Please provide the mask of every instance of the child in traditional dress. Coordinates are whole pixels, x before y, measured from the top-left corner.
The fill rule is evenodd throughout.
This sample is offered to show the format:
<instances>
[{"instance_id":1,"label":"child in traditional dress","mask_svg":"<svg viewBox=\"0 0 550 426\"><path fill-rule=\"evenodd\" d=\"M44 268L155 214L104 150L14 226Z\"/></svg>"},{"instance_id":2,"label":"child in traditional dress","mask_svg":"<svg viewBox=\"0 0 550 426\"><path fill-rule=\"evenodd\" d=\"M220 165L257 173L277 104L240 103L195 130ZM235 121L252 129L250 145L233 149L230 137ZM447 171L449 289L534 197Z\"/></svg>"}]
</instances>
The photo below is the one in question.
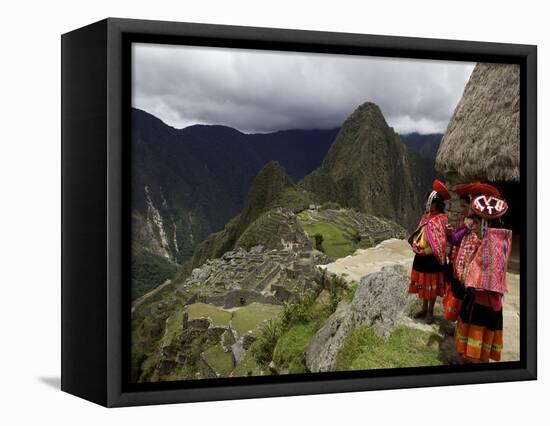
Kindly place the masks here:
<instances>
[{"instance_id":1,"label":"child in traditional dress","mask_svg":"<svg viewBox=\"0 0 550 426\"><path fill-rule=\"evenodd\" d=\"M428 324L433 323L433 311L437 296L444 297L445 291L446 231L448 221L444 201L450 199L450 195L444 184L436 179L432 185L433 189L427 198L425 211L416 230L408 240L415 253L411 274L408 293L416 293L423 302L422 309L415 314L415 318L425 318Z\"/></svg>"},{"instance_id":2,"label":"child in traditional dress","mask_svg":"<svg viewBox=\"0 0 550 426\"><path fill-rule=\"evenodd\" d=\"M503 296L507 292L506 277L512 239L512 230L496 227L498 220L507 210L508 206L504 200L493 196L481 195L473 199L471 206L481 224L481 239L472 260L464 268L463 274L466 292L459 315L455 336L455 344L457 351L462 357L462 362L486 362L490 360L500 361L503 344L503 317L502 312Z\"/></svg>"}]
</instances>

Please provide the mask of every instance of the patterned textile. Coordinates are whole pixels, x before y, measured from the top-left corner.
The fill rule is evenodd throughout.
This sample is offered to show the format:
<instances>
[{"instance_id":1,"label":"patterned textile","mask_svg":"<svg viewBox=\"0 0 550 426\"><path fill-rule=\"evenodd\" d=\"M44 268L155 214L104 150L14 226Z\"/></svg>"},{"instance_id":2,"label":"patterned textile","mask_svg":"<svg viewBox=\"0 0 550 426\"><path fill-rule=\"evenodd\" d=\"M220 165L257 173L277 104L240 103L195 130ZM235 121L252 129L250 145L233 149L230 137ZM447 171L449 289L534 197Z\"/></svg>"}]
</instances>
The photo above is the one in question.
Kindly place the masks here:
<instances>
[{"instance_id":1,"label":"patterned textile","mask_svg":"<svg viewBox=\"0 0 550 426\"><path fill-rule=\"evenodd\" d=\"M454 339L457 352L471 358L486 362L490 359L500 362L503 345L503 334L502 329L492 330L486 327L480 325L463 323L460 317L457 321L457 325Z\"/></svg>"},{"instance_id":2,"label":"patterned textile","mask_svg":"<svg viewBox=\"0 0 550 426\"><path fill-rule=\"evenodd\" d=\"M444 266L445 262L446 252L445 253L446 245L446 228L448 221L448 216L444 213L439 214L424 214L421 218L416 230L409 239L410 244L414 240L416 235L420 232L422 227L425 226L426 237L431 248L435 256L440 264Z\"/></svg>"},{"instance_id":3,"label":"patterned textile","mask_svg":"<svg viewBox=\"0 0 550 426\"><path fill-rule=\"evenodd\" d=\"M470 264L479 247L481 242L479 238L475 232L470 232L462 239L461 243L458 247L456 255L453 264L453 274L456 278L462 282L464 282L466 277L465 274L467 266Z\"/></svg>"},{"instance_id":4,"label":"patterned textile","mask_svg":"<svg viewBox=\"0 0 550 426\"><path fill-rule=\"evenodd\" d=\"M445 293L445 276L444 272L432 272L434 273L419 272L413 268L411 272L411 277L408 292L413 294L416 293L420 299L434 300L437 296L443 297Z\"/></svg>"},{"instance_id":5,"label":"patterned textile","mask_svg":"<svg viewBox=\"0 0 550 426\"><path fill-rule=\"evenodd\" d=\"M466 271L464 271L466 286L489 291L493 291L502 294L507 293L506 278L506 272L507 272L512 240L512 231L507 229L499 228L488 228L476 252L472 262L466 266Z\"/></svg>"}]
</instances>

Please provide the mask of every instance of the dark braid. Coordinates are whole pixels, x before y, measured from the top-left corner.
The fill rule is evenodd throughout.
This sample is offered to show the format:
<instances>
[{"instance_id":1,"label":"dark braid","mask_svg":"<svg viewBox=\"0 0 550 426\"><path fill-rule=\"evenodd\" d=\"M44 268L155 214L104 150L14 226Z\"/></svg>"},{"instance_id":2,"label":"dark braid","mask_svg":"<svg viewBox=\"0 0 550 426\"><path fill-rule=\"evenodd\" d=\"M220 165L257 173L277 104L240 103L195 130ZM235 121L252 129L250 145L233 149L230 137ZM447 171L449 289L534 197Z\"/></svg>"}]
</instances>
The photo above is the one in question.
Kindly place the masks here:
<instances>
[{"instance_id":1,"label":"dark braid","mask_svg":"<svg viewBox=\"0 0 550 426\"><path fill-rule=\"evenodd\" d=\"M441 199L439 195L435 195L437 196L433 199L433 201L436 205L436 206L440 213L444 213L445 211L445 203L443 199Z\"/></svg>"}]
</instances>

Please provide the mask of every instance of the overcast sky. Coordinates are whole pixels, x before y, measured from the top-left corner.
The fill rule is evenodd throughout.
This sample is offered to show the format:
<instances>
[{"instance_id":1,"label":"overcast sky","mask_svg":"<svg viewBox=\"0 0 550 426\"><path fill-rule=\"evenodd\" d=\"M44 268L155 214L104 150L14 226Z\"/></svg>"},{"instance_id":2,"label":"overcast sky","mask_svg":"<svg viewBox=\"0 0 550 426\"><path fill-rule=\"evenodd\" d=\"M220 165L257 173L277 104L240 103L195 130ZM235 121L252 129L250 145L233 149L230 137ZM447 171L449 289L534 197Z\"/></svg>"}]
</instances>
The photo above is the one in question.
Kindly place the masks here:
<instances>
[{"instance_id":1,"label":"overcast sky","mask_svg":"<svg viewBox=\"0 0 550 426\"><path fill-rule=\"evenodd\" d=\"M341 126L344 120L362 103L370 101L379 105L389 125L401 134L413 132L426 133L443 132L460 98L473 68L474 63L382 58L221 48L133 44L133 106L149 112L173 127L181 128L194 124L220 124L230 126L247 133L299 128L332 128Z\"/></svg>"}]
</instances>

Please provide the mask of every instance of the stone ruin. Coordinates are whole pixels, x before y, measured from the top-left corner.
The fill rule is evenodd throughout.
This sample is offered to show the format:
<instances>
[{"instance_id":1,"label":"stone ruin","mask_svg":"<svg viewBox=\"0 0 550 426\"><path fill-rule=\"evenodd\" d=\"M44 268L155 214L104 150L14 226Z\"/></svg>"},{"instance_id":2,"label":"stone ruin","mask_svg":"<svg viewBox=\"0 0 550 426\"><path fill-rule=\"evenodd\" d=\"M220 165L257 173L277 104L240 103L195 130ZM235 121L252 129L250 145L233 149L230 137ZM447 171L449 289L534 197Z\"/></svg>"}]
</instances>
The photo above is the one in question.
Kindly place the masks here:
<instances>
[{"instance_id":1,"label":"stone ruin","mask_svg":"<svg viewBox=\"0 0 550 426\"><path fill-rule=\"evenodd\" d=\"M209 260L202 266L193 270L190 276L182 286L196 286L200 288L185 304L201 302L211 304L225 308L232 308L247 305L255 302L259 303L280 304L294 300L296 296L315 286L319 278L319 271L316 264L327 263L330 259L322 253L313 249L300 251L283 249L268 250L261 246L256 246L249 250L239 249L228 252L218 259Z\"/></svg>"}]
</instances>

